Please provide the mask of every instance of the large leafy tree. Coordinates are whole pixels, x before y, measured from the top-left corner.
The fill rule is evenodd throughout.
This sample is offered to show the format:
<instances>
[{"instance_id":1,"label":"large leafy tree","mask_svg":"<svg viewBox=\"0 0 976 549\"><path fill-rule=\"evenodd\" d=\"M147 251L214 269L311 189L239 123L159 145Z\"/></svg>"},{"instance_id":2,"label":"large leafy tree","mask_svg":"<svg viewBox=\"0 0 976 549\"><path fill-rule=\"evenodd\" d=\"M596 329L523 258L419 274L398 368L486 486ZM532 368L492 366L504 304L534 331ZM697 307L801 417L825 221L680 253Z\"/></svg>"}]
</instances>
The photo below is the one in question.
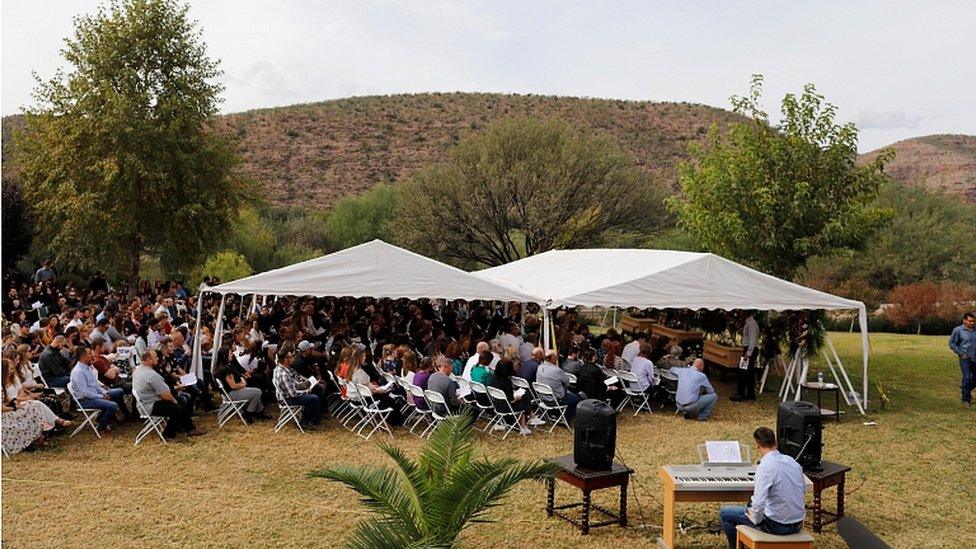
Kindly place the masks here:
<instances>
[{"instance_id":1,"label":"large leafy tree","mask_svg":"<svg viewBox=\"0 0 976 549\"><path fill-rule=\"evenodd\" d=\"M217 61L208 57L198 27L187 17L188 6L173 0L115 0L94 14L76 18L74 35L66 40L61 53L71 68L59 71L50 81L38 81L34 94L37 105L26 112L26 129L15 138L15 159L26 194L39 220L39 236L61 262L83 267L97 267L128 277L130 290L135 288L142 254L158 256L167 272L181 271L197 263L215 248L222 231L250 193L248 184L235 174L236 159L229 146L212 128L222 86L214 80L220 73Z\"/></svg>"},{"instance_id":2,"label":"large leafy tree","mask_svg":"<svg viewBox=\"0 0 976 549\"><path fill-rule=\"evenodd\" d=\"M2 239L2 264L4 268L10 267L29 252L35 227L35 222L29 211L28 206L23 198L20 185L13 180L3 181L2 194Z\"/></svg>"},{"instance_id":3,"label":"large leafy tree","mask_svg":"<svg viewBox=\"0 0 976 549\"><path fill-rule=\"evenodd\" d=\"M677 214L679 225L689 231L705 249L752 265L761 270L787 279L792 278L811 256L859 246L886 219L886 211L870 206L885 178L884 167L891 154L881 154L872 164L856 165L858 132L854 125L835 123L836 107L825 101L812 85L805 86L802 95L787 94L782 102L782 120L775 128L760 105L763 78L755 76L748 97L732 97L733 110L752 119L732 125L724 136L713 126L704 145L691 144L692 159L679 167L682 195L669 199L669 207Z\"/></svg>"},{"instance_id":4,"label":"large leafy tree","mask_svg":"<svg viewBox=\"0 0 976 549\"><path fill-rule=\"evenodd\" d=\"M664 187L649 180L635 168L632 160L607 136L586 134L558 120L509 119L493 124L487 132L463 139L450 154L450 160L424 169L403 185L393 228L398 241L419 252L459 264L498 265L551 249L617 244L626 241L626 237L644 235L665 225L667 215L663 205Z\"/></svg>"},{"instance_id":5,"label":"large leafy tree","mask_svg":"<svg viewBox=\"0 0 976 549\"><path fill-rule=\"evenodd\" d=\"M974 221L976 217L973 207L945 194L931 192L920 186L891 183L881 190L877 205L893 212L891 222L872 237L862 251L827 258L819 257L810 261L805 271L805 280L828 291L832 290L860 299L861 292L883 296L896 287L928 281L933 282L953 281L972 284L976 281L976 240L973 236ZM864 299L876 305L880 301ZM849 288L863 290L844 292Z\"/></svg>"},{"instance_id":6,"label":"large leafy tree","mask_svg":"<svg viewBox=\"0 0 976 549\"><path fill-rule=\"evenodd\" d=\"M411 459L395 446L381 445L382 450L394 461L396 467L354 466L337 466L311 475L344 483L361 495L366 506L379 517L362 522L347 544L351 547L392 549L454 546L462 530L471 522L484 522L487 511L498 504L512 487L524 480L541 480L553 475L554 466L543 462L520 462L513 458L491 459L474 457L474 433L468 417L459 416L443 421L430 437L418 460Z\"/></svg>"},{"instance_id":7,"label":"large leafy tree","mask_svg":"<svg viewBox=\"0 0 976 549\"><path fill-rule=\"evenodd\" d=\"M398 196L395 188L381 183L362 196L342 198L335 206L329 215L327 223L329 238L336 248L343 249L375 239L389 239L393 215Z\"/></svg>"}]
</instances>

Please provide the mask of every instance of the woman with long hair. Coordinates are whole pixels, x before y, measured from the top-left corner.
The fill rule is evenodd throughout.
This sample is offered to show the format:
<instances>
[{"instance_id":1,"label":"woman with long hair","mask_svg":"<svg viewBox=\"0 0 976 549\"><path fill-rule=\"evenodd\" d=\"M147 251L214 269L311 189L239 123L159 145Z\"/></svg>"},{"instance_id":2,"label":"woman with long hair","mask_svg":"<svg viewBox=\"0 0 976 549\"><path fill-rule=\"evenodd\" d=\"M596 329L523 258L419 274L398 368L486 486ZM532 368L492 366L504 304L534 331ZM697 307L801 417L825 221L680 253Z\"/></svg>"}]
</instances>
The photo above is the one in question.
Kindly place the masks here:
<instances>
[{"instance_id":1,"label":"woman with long hair","mask_svg":"<svg viewBox=\"0 0 976 549\"><path fill-rule=\"evenodd\" d=\"M36 442L41 446L44 442L43 432L52 431L56 426L69 427L74 423L57 417L51 409L36 399L35 395L39 393L21 384L14 364L10 359L4 358L0 370L0 377L2 377L3 393L2 420L0 424L2 431L2 447L10 455L21 451Z\"/></svg>"}]
</instances>

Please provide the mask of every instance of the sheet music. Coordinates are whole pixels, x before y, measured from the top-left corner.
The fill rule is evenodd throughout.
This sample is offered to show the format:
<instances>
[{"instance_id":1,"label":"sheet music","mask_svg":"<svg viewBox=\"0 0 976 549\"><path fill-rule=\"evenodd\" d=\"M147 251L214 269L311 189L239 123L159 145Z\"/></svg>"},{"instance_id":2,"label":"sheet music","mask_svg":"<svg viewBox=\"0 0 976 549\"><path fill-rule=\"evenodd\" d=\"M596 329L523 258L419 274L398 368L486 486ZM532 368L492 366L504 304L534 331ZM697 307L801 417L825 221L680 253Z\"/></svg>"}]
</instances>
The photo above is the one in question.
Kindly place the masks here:
<instances>
[{"instance_id":1,"label":"sheet music","mask_svg":"<svg viewBox=\"0 0 976 549\"><path fill-rule=\"evenodd\" d=\"M741 463L742 459L740 447L738 441L706 441L705 443L708 461L712 463Z\"/></svg>"},{"instance_id":2,"label":"sheet music","mask_svg":"<svg viewBox=\"0 0 976 549\"><path fill-rule=\"evenodd\" d=\"M198 380L194 373L190 373L180 377L180 383L184 386L191 386L196 384Z\"/></svg>"}]
</instances>

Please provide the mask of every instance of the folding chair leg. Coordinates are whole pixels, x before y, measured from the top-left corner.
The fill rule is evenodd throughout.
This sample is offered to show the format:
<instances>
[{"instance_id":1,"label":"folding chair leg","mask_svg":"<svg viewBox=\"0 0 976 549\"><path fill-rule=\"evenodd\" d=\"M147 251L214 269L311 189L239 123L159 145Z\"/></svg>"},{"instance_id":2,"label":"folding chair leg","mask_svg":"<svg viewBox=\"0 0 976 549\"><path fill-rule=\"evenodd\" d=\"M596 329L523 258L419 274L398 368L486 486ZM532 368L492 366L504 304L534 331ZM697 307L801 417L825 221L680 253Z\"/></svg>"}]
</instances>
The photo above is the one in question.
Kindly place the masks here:
<instances>
[{"instance_id":1,"label":"folding chair leg","mask_svg":"<svg viewBox=\"0 0 976 549\"><path fill-rule=\"evenodd\" d=\"M70 439L87 426L88 424L95 433L98 438L102 438L93 420L94 419L99 417L102 412L99 411L92 413L81 411L81 413L85 418L74 430L69 437Z\"/></svg>"}]
</instances>

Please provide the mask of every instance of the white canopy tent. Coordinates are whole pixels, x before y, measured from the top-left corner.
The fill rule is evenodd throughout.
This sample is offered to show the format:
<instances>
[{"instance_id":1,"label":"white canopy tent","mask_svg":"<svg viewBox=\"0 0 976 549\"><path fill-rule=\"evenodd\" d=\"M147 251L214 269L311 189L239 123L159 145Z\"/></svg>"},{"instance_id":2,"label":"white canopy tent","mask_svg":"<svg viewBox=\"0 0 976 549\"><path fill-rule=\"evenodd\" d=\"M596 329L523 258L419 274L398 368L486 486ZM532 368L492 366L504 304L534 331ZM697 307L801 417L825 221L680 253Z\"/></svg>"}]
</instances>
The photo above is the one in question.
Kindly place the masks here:
<instances>
[{"instance_id":1,"label":"white canopy tent","mask_svg":"<svg viewBox=\"0 0 976 549\"><path fill-rule=\"evenodd\" d=\"M373 241L320 257L208 288L203 291L221 294L222 298L216 321L214 341L219 343L222 329L224 306L227 294L266 296L270 295L375 297L380 298L431 298L536 302L537 298L499 282L494 282L379 240ZM194 372L201 378L203 373L199 334L202 311L198 306L197 317L197 332L194 342Z\"/></svg>"},{"instance_id":2,"label":"white canopy tent","mask_svg":"<svg viewBox=\"0 0 976 549\"><path fill-rule=\"evenodd\" d=\"M515 287L542 302L547 319L548 310L562 306L590 306L655 308L799 310L857 310L862 336L863 370L863 403L868 401L868 345L866 309L863 303L831 295L765 274L713 254L662 250L626 249L578 249L574 250L554 250L474 273L483 279Z\"/></svg>"}]
</instances>

